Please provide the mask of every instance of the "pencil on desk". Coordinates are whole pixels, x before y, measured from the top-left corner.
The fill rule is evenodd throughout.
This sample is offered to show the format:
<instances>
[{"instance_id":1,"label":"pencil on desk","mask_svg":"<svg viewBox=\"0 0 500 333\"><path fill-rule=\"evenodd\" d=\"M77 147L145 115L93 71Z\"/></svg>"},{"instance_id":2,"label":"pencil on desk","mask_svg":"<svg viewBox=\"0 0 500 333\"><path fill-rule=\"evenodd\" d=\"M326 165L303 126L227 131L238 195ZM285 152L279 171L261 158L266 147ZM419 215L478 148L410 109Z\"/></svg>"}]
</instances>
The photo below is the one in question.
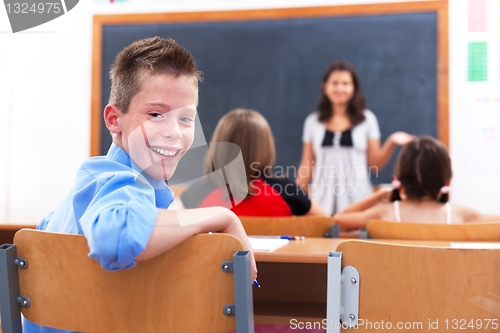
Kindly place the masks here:
<instances>
[{"instance_id":1,"label":"pencil on desk","mask_svg":"<svg viewBox=\"0 0 500 333\"><path fill-rule=\"evenodd\" d=\"M252 237L256 238L273 239L279 239L296 240L304 240L305 238L305 236L289 236L283 235L281 236L249 236Z\"/></svg>"}]
</instances>

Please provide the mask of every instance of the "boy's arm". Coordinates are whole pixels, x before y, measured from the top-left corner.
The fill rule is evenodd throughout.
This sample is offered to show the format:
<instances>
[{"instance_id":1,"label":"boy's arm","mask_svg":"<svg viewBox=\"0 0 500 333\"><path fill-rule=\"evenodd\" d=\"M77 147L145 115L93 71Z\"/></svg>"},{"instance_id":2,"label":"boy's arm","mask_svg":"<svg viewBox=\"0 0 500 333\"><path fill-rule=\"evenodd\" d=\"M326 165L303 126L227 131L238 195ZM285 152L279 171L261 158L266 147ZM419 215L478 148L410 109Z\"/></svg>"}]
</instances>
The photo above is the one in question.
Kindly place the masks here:
<instances>
[{"instance_id":1,"label":"boy's arm","mask_svg":"<svg viewBox=\"0 0 500 333\"><path fill-rule=\"evenodd\" d=\"M211 207L209 208L174 210L158 209L158 216L150 238L144 251L139 254L135 259L139 261L149 259L158 255L172 248L186 240L190 237L200 233L215 232L219 232L231 234L235 236L242 242L244 249L250 251L252 258L252 269L255 280L257 271L251 246L245 231L238 217L231 211L225 208L219 207Z\"/></svg>"},{"instance_id":2,"label":"boy's arm","mask_svg":"<svg viewBox=\"0 0 500 333\"><path fill-rule=\"evenodd\" d=\"M166 251L195 234L206 232L224 232L232 234L239 238L245 249L252 251L250 244L243 228L238 218L231 211L219 207L215 208L190 210L172 210L160 209L155 206L155 198L154 189L143 179L127 172L120 172L97 179L90 173L88 178L82 177L82 186L77 187L72 197L73 213L83 233L87 239L90 251L89 256L101 263L102 267L111 270L125 269L134 266L137 260L145 260Z\"/></svg>"}]
</instances>

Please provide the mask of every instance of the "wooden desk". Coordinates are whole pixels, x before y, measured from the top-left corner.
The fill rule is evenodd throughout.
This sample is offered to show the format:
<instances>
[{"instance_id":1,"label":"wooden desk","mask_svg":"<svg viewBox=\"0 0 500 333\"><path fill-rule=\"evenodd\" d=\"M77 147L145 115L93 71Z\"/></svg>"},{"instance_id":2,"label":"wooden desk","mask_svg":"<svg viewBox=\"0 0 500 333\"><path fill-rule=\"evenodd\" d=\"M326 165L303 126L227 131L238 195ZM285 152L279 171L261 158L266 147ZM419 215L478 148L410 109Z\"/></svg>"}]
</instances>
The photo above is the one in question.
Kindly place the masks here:
<instances>
[{"instance_id":1,"label":"wooden desk","mask_svg":"<svg viewBox=\"0 0 500 333\"><path fill-rule=\"evenodd\" d=\"M36 225L30 225L8 224L0 224L0 245L7 244L12 244L13 242L14 234L19 230L25 228L29 228L33 229L36 228Z\"/></svg>"},{"instance_id":2,"label":"wooden desk","mask_svg":"<svg viewBox=\"0 0 500 333\"><path fill-rule=\"evenodd\" d=\"M347 240L345 239L315 238L308 238L304 240L291 241L286 245L273 252L255 252L258 270L258 278L261 288L253 288L255 323L280 324L289 325L292 318L302 321L320 321L326 318L327 278L327 261L329 252L335 252L338 245ZM449 247L451 242L441 241L415 241L375 240L378 242L427 246Z\"/></svg>"}]
</instances>

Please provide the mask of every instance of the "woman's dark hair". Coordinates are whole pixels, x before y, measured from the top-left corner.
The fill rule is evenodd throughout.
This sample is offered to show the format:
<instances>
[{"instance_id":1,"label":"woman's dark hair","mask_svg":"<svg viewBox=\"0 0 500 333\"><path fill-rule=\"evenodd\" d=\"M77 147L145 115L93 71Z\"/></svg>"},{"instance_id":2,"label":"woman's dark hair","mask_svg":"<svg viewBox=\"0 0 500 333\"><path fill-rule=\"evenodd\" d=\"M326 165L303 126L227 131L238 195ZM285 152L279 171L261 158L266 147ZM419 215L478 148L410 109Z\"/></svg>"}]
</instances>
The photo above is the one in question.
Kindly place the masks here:
<instances>
[{"instance_id":1,"label":"woman's dark hair","mask_svg":"<svg viewBox=\"0 0 500 333\"><path fill-rule=\"evenodd\" d=\"M366 102L365 97L362 91L359 76L354 66L348 62L344 61L338 61L329 65L324 74L322 80L323 85L326 83L331 74L335 71L348 71L351 75L354 86L354 92L352 97L348 104L347 110L347 114L350 120L352 127L362 122L365 118L363 113L366 107ZM334 110L331 102L322 90L322 94L316 108L318 112L318 120L321 122L326 122L332 117Z\"/></svg>"},{"instance_id":2,"label":"woman's dark hair","mask_svg":"<svg viewBox=\"0 0 500 333\"><path fill-rule=\"evenodd\" d=\"M401 151L396 162L394 174L401 183L405 193L409 199L419 199L426 196L433 198L441 202L448 202L448 194L440 192L441 188L450 181L452 176L451 163L446 147L436 139L428 136L422 136L415 139L404 146ZM394 189L391 195L391 201L400 200L399 189Z\"/></svg>"}]
</instances>

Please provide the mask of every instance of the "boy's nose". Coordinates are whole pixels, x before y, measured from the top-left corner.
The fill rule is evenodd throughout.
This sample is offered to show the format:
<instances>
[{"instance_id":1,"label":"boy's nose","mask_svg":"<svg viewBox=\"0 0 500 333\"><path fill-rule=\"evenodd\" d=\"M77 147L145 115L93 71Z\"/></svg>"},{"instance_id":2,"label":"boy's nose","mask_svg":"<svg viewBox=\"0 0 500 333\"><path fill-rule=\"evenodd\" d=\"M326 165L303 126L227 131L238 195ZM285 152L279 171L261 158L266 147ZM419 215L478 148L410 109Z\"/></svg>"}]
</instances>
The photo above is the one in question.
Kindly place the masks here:
<instances>
[{"instance_id":1,"label":"boy's nose","mask_svg":"<svg viewBox=\"0 0 500 333\"><path fill-rule=\"evenodd\" d=\"M175 141L179 140L182 136L182 134L178 123L176 119L171 119L173 120L168 121L164 128L163 135L167 138Z\"/></svg>"}]
</instances>

